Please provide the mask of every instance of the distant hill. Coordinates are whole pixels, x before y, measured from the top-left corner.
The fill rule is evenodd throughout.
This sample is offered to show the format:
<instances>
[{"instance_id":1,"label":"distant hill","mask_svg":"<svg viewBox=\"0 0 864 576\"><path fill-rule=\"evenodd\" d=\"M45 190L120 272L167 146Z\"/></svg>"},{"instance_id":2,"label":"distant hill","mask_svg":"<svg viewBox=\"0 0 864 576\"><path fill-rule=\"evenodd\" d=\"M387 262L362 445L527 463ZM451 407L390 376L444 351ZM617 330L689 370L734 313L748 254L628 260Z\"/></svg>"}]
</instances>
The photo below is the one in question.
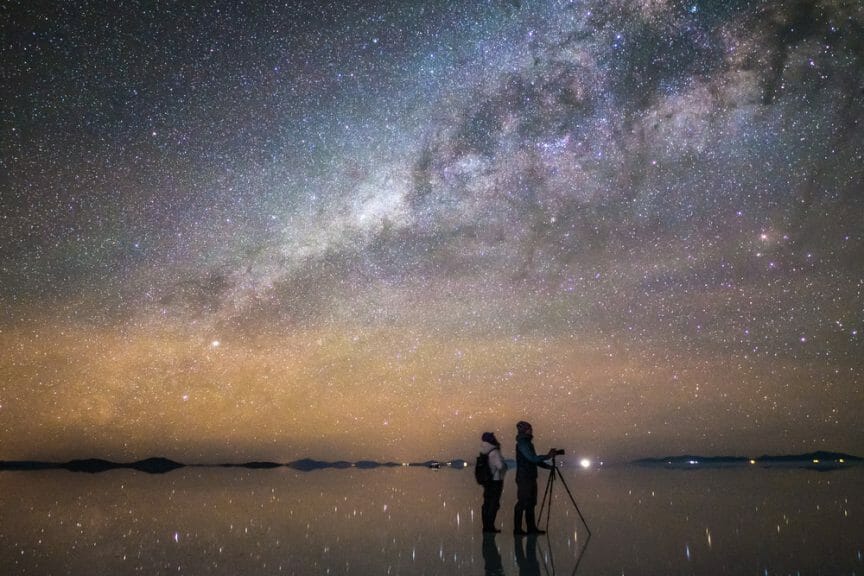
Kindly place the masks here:
<instances>
[{"instance_id":1,"label":"distant hill","mask_svg":"<svg viewBox=\"0 0 864 576\"><path fill-rule=\"evenodd\" d=\"M830 470L860 465L864 462L862 458L845 453L824 451L818 451L802 454L764 455L754 458L735 456L705 456L691 455L669 456L658 458L645 458L633 461L632 464L648 467L689 468L725 467L757 465L763 467L796 467L820 470Z\"/></svg>"},{"instance_id":2,"label":"distant hill","mask_svg":"<svg viewBox=\"0 0 864 576\"><path fill-rule=\"evenodd\" d=\"M185 466L186 465L164 458L150 458L132 463L129 467L136 470L149 473L165 473Z\"/></svg>"},{"instance_id":3,"label":"distant hill","mask_svg":"<svg viewBox=\"0 0 864 576\"><path fill-rule=\"evenodd\" d=\"M283 464L274 462L264 461L253 461L244 463L237 464L229 463L217 465L220 467L239 467L253 469L269 469L281 467L283 466Z\"/></svg>"},{"instance_id":4,"label":"distant hill","mask_svg":"<svg viewBox=\"0 0 864 576\"><path fill-rule=\"evenodd\" d=\"M317 460L309 458L305 458L288 463L286 466L297 470L307 471L330 468L348 468L352 466L352 463L343 461L331 462Z\"/></svg>"},{"instance_id":5,"label":"distant hill","mask_svg":"<svg viewBox=\"0 0 864 576\"><path fill-rule=\"evenodd\" d=\"M750 459L745 457L725 456L708 457L695 455L682 455L678 456L668 456L657 458L645 458L633 461L633 463L642 466L652 466L656 465L660 466L669 465L693 465L697 464L706 465L726 465L745 464L749 463Z\"/></svg>"},{"instance_id":6,"label":"distant hill","mask_svg":"<svg viewBox=\"0 0 864 576\"><path fill-rule=\"evenodd\" d=\"M814 461L825 462L834 461L839 463L842 461L846 463L860 463L864 461L861 457L844 453L823 451L817 451L804 454L796 455L763 455L757 458L757 462L785 462Z\"/></svg>"},{"instance_id":7,"label":"distant hill","mask_svg":"<svg viewBox=\"0 0 864 576\"><path fill-rule=\"evenodd\" d=\"M97 473L115 469L132 469L152 474L163 473L185 466L186 465L164 458L150 458L129 463L118 463L101 459L80 459L62 463L31 461L0 461L0 470L17 471L28 471L58 469L63 469L76 472Z\"/></svg>"},{"instance_id":8,"label":"distant hill","mask_svg":"<svg viewBox=\"0 0 864 576\"><path fill-rule=\"evenodd\" d=\"M861 457L840 452L816 451L802 454L763 455L756 458L737 456L701 456L692 454L638 459L630 463L637 466L683 469L757 466L765 468L772 467L794 467L825 471L863 465L864 461ZM160 457L155 457L128 463L119 463L97 458L72 460L64 463L36 461L0 461L0 471L27 471L64 470L87 473L97 473L118 469L129 469L152 474L163 474L189 465ZM309 458L305 458L286 463L267 461L251 461L243 463L229 463L202 465L191 465L196 467L229 468L241 468L265 470L283 467L306 472L324 469L374 469L382 467L399 467L404 465L396 462L379 462L371 460L349 461L326 461ZM430 460L410 463L406 466L434 469L446 468L465 469L473 464L462 459L456 458L448 461ZM509 460L508 466L515 469L515 462Z\"/></svg>"},{"instance_id":9,"label":"distant hill","mask_svg":"<svg viewBox=\"0 0 864 576\"><path fill-rule=\"evenodd\" d=\"M355 463L355 467L362 469L371 469L381 467L396 467L401 465L393 462L386 462L382 463L373 461L363 460Z\"/></svg>"},{"instance_id":10,"label":"distant hill","mask_svg":"<svg viewBox=\"0 0 864 576\"><path fill-rule=\"evenodd\" d=\"M266 461L251 461L243 463L198 464L188 465L165 458L156 457L129 463L120 463L102 459L78 459L66 462L20 461L0 461L0 471L19 471L64 470L87 473L97 473L117 469L130 469L153 474L165 473L185 466L223 468L270 469L284 467L302 471L309 471L325 469L345 469L349 468L372 469L383 467L400 467L404 464L390 461L384 462L361 460L356 462L344 461L326 461L309 458L305 458L285 463ZM409 465L433 468L449 466L460 468L467 466L462 459L441 463L434 460Z\"/></svg>"}]
</instances>

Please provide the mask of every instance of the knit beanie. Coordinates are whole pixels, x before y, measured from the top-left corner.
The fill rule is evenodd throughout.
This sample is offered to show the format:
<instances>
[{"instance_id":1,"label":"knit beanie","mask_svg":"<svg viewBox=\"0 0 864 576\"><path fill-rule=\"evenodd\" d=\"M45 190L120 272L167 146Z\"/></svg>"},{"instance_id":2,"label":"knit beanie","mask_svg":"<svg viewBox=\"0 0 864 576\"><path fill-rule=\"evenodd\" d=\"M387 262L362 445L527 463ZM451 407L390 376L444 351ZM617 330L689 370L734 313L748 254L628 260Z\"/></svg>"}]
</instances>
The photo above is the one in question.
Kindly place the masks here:
<instances>
[{"instance_id":1,"label":"knit beanie","mask_svg":"<svg viewBox=\"0 0 864 576\"><path fill-rule=\"evenodd\" d=\"M481 437L482 441L487 442L495 446L500 445L493 432L484 432Z\"/></svg>"}]
</instances>

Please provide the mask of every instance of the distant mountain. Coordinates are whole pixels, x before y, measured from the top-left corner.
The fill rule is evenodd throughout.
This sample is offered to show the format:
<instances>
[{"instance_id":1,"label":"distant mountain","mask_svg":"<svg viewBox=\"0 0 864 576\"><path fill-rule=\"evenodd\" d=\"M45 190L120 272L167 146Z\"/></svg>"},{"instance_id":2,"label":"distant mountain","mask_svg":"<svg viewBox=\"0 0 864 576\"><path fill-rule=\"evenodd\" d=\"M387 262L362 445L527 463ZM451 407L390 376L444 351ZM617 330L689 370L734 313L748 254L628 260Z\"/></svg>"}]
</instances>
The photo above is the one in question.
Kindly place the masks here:
<instances>
[{"instance_id":1,"label":"distant mountain","mask_svg":"<svg viewBox=\"0 0 864 576\"><path fill-rule=\"evenodd\" d=\"M0 461L0 471L30 471L63 469L76 472L97 473L117 469L132 469L152 474L165 473L188 465L164 458L150 458L130 463L119 463L101 459L79 459L63 463L35 461ZM309 458L305 458L286 463L267 461L253 461L242 463L196 464L195 467L268 469L285 467L301 471L310 471L324 469L345 469L349 468L370 469L382 467L401 467L402 463L392 462L380 462L369 460L363 460L355 462L345 461L326 461ZM445 465L433 460L414 465L434 468ZM454 460L449 464L455 467L463 467L462 460Z\"/></svg>"},{"instance_id":2,"label":"distant mountain","mask_svg":"<svg viewBox=\"0 0 864 576\"><path fill-rule=\"evenodd\" d=\"M857 456L844 453L824 451L818 451L797 455L763 455L756 459L759 462L794 462L807 461L812 462L816 461L821 462L828 462L833 461L839 463L861 463L864 459Z\"/></svg>"},{"instance_id":3,"label":"distant mountain","mask_svg":"<svg viewBox=\"0 0 864 576\"><path fill-rule=\"evenodd\" d=\"M750 460L749 458L732 456L721 456L709 457L694 455L682 455L678 456L668 456L657 458L645 458L634 461L633 464L644 466L663 465L694 465L698 464L705 465L747 464Z\"/></svg>"},{"instance_id":4,"label":"distant mountain","mask_svg":"<svg viewBox=\"0 0 864 576\"><path fill-rule=\"evenodd\" d=\"M126 465L100 459L81 459L70 461L60 466L68 470L77 472L96 473L118 468L127 467Z\"/></svg>"},{"instance_id":5,"label":"distant mountain","mask_svg":"<svg viewBox=\"0 0 864 576\"><path fill-rule=\"evenodd\" d=\"M26 471L56 469L63 469L76 472L97 473L115 469L133 469L154 474L168 472L186 465L164 458L150 458L130 463L118 463L102 459L78 459L63 463L58 463L31 461L0 461L0 470L19 471Z\"/></svg>"},{"instance_id":6,"label":"distant mountain","mask_svg":"<svg viewBox=\"0 0 864 576\"><path fill-rule=\"evenodd\" d=\"M309 458L306 458L287 463L286 466L297 470L306 471L331 468L343 469L352 467L355 465L351 462L345 461L337 461L333 462L323 461Z\"/></svg>"},{"instance_id":7,"label":"distant mountain","mask_svg":"<svg viewBox=\"0 0 864 576\"><path fill-rule=\"evenodd\" d=\"M253 461L245 463L235 464L230 463L217 465L223 467L239 467L253 469L269 469L281 467L283 466L283 464L274 462L266 461Z\"/></svg>"},{"instance_id":8,"label":"distant mountain","mask_svg":"<svg viewBox=\"0 0 864 576\"><path fill-rule=\"evenodd\" d=\"M409 466L414 467L425 467L435 469L441 468L441 463L436 460L428 460L423 462L415 462L409 463Z\"/></svg>"},{"instance_id":9,"label":"distant mountain","mask_svg":"<svg viewBox=\"0 0 864 576\"><path fill-rule=\"evenodd\" d=\"M639 459L630 463L638 466L686 469L717 467L740 467L756 465L763 467L796 467L825 471L862 465L864 461L861 457L840 452L817 451L803 454L763 455L756 458L737 456L717 456L681 455ZM155 457L128 463L119 463L101 459L78 459L63 463L35 461L0 461L0 471L34 471L63 469L76 472L97 473L117 469L130 469L152 474L166 473L188 465L165 458ZM263 461L252 461L244 463L230 463L203 465L193 465L197 467L210 467L264 469L285 467L300 471L355 468L360 469L373 469L381 467L399 467L404 464L393 462L379 462L371 460L349 461L326 461L309 458L305 458L286 463ZM449 461L429 460L407 464L408 466L435 469L448 467L456 469L468 468L471 464L462 459L457 458ZM515 469L515 462L509 460L508 466Z\"/></svg>"},{"instance_id":10,"label":"distant mountain","mask_svg":"<svg viewBox=\"0 0 864 576\"><path fill-rule=\"evenodd\" d=\"M140 471L150 473L165 473L185 466L185 465L169 459L158 457L154 457L132 463L132 464L127 467Z\"/></svg>"},{"instance_id":11,"label":"distant mountain","mask_svg":"<svg viewBox=\"0 0 864 576\"><path fill-rule=\"evenodd\" d=\"M17 471L33 471L55 469L60 469L65 465L58 463L31 461L0 461L0 470Z\"/></svg>"},{"instance_id":12,"label":"distant mountain","mask_svg":"<svg viewBox=\"0 0 864 576\"><path fill-rule=\"evenodd\" d=\"M829 470L859 465L864 462L862 458L845 453L822 451L817 451L803 454L763 455L756 458L751 458L736 456L704 456L692 455L670 456L658 458L646 458L633 461L635 465L651 467L684 468L724 467L757 465L763 467L800 467L819 470Z\"/></svg>"},{"instance_id":13,"label":"distant mountain","mask_svg":"<svg viewBox=\"0 0 864 576\"><path fill-rule=\"evenodd\" d=\"M305 459L296 460L285 465L296 470L307 471L329 468L333 465L330 462L322 461L309 458L303 458Z\"/></svg>"}]
</instances>

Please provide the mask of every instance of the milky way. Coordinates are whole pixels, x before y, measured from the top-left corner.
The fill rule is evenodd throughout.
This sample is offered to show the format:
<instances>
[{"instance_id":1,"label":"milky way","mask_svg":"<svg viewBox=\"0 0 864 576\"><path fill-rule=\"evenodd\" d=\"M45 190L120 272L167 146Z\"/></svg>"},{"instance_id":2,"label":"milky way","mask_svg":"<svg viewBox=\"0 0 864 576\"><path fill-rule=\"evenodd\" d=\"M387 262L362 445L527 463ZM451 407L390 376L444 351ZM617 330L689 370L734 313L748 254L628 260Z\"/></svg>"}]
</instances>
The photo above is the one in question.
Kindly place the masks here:
<instances>
[{"instance_id":1,"label":"milky way","mask_svg":"<svg viewBox=\"0 0 864 576\"><path fill-rule=\"evenodd\" d=\"M38 8L21 1L3 7L0 224L0 458L166 455L188 461L317 455L351 458L445 457L472 453L484 429L510 439L520 418L533 421L539 442L606 459L681 452L754 454L822 448L858 452L864 444L864 349L864 8L855 2L471 2L219 3L127 3L111 9L86 2Z\"/></svg>"}]
</instances>

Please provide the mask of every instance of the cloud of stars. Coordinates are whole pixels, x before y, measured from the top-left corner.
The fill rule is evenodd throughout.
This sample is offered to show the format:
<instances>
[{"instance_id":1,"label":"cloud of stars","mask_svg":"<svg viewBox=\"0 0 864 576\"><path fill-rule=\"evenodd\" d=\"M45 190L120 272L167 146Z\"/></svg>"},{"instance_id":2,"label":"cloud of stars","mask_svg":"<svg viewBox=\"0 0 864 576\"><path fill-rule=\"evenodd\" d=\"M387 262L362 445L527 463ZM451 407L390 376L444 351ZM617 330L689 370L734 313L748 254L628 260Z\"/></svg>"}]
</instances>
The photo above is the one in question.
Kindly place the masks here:
<instances>
[{"instance_id":1,"label":"cloud of stars","mask_svg":"<svg viewBox=\"0 0 864 576\"><path fill-rule=\"evenodd\" d=\"M3 458L160 455L189 460L331 454L347 458L442 457L465 454L485 429L507 438L520 418L533 421L539 439L613 459L680 451L739 454L824 448L854 452L860 445L864 263L864 10L853 3L826 1L716 3L618 0L611 2L388 2L129 5L108 12L86 3L37 9L19 1L3 10L5 96L0 101L0 342L0 430Z\"/></svg>"}]
</instances>

